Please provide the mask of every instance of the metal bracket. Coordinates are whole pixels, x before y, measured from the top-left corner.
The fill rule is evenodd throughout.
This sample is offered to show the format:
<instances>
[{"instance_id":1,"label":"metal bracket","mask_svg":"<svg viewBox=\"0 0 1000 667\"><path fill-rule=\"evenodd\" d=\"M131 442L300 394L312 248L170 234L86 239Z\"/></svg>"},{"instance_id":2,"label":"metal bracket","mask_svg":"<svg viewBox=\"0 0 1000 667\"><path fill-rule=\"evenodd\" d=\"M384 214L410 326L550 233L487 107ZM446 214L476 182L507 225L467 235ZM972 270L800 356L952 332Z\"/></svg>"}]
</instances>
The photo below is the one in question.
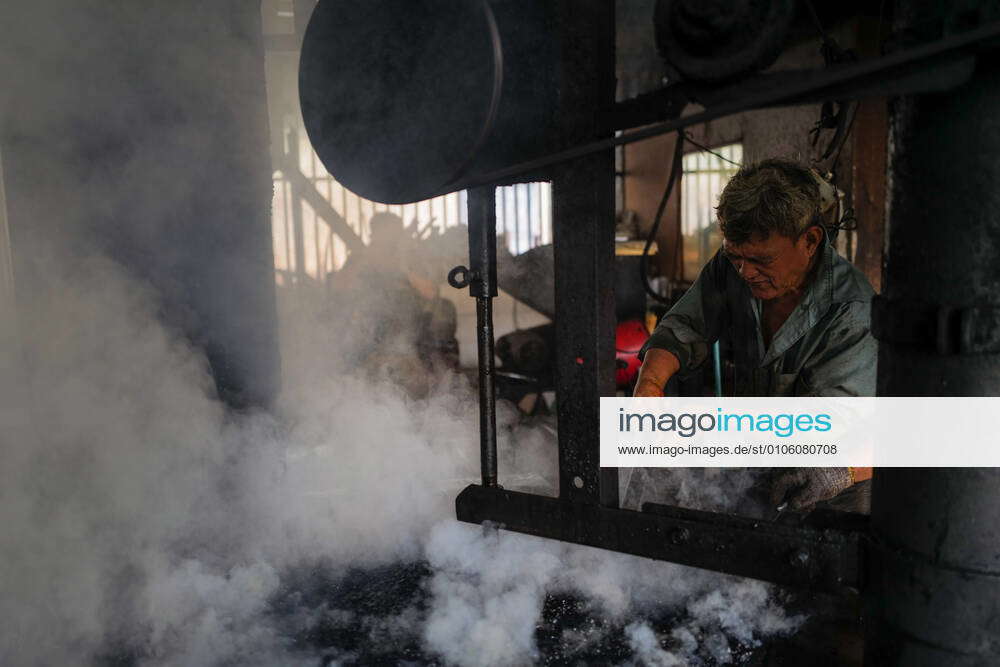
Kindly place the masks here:
<instances>
[{"instance_id":1,"label":"metal bracket","mask_svg":"<svg viewBox=\"0 0 1000 667\"><path fill-rule=\"evenodd\" d=\"M826 520L822 525L788 525L736 516L647 503L640 512L501 489L471 485L456 498L457 519L473 523L493 522L508 530L743 576L797 588L834 593L860 588L862 548L865 527L851 524L857 515L843 515L843 521Z\"/></svg>"},{"instance_id":2,"label":"metal bracket","mask_svg":"<svg viewBox=\"0 0 1000 667\"><path fill-rule=\"evenodd\" d=\"M470 269L463 265L459 265L451 269L447 276L447 281L452 288L462 289L468 286L478 278Z\"/></svg>"},{"instance_id":3,"label":"metal bracket","mask_svg":"<svg viewBox=\"0 0 1000 667\"><path fill-rule=\"evenodd\" d=\"M934 349L940 355L950 355L995 354L1000 353L1000 306L990 305L972 305L968 306L938 305L907 300L891 299L878 295L872 300L872 333L880 341L897 345L909 345Z\"/></svg>"}]
</instances>

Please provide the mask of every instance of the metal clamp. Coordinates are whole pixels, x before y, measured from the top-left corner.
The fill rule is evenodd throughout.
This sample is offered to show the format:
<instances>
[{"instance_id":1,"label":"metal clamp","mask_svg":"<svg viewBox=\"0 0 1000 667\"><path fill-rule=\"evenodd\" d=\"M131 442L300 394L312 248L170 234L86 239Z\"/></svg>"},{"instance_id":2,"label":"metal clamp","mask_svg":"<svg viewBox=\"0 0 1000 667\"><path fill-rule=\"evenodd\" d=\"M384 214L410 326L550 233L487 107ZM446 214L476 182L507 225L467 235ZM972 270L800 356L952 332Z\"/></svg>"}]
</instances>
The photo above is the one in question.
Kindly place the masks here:
<instances>
[{"instance_id":1,"label":"metal clamp","mask_svg":"<svg viewBox=\"0 0 1000 667\"><path fill-rule=\"evenodd\" d=\"M934 349L938 354L947 355L995 354L1000 353L1000 306L990 304L965 306L937 305L912 300L888 299L882 296L875 296L872 302L872 333L880 341L892 344L911 345Z\"/></svg>"}]
</instances>

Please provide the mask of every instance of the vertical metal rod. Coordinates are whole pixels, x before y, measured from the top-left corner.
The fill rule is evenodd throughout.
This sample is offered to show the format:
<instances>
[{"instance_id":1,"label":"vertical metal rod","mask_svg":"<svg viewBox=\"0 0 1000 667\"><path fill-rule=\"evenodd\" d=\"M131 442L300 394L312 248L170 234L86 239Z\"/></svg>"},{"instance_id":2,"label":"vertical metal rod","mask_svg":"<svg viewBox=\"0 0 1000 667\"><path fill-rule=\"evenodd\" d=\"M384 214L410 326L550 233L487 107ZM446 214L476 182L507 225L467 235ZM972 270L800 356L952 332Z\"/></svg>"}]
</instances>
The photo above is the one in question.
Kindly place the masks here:
<instances>
[{"instance_id":1,"label":"vertical metal rod","mask_svg":"<svg viewBox=\"0 0 1000 667\"><path fill-rule=\"evenodd\" d=\"M480 421L480 443L483 487L497 487L496 408L494 338L492 311L492 299L497 296L496 275L496 209L495 188L491 186L470 189L468 199L470 270L470 294L476 298Z\"/></svg>"},{"instance_id":2,"label":"vertical metal rod","mask_svg":"<svg viewBox=\"0 0 1000 667\"><path fill-rule=\"evenodd\" d=\"M494 345L492 311L492 297L476 297L479 370L480 440L482 481L484 487L497 487L496 405L494 367Z\"/></svg>"},{"instance_id":3,"label":"vertical metal rod","mask_svg":"<svg viewBox=\"0 0 1000 667\"><path fill-rule=\"evenodd\" d=\"M13 320L13 309L15 289L13 266L13 255L8 223L3 171L3 159L2 152L0 152L0 311L4 316L3 321L10 324ZM8 315L8 305L10 309ZM0 327L1 332L4 327Z\"/></svg>"},{"instance_id":4,"label":"vertical metal rod","mask_svg":"<svg viewBox=\"0 0 1000 667\"><path fill-rule=\"evenodd\" d=\"M715 395L717 398L722 396L721 358L720 351L720 344L717 340L713 345L712 349L713 359L713 368Z\"/></svg>"},{"instance_id":5,"label":"vertical metal rod","mask_svg":"<svg viewBox=\"0 0 1000 667\"><path fill-rule=\"evenodd\" d=\"M296 179L288 179L290 184L291 207L295 256L295 269L293 275L294 287L303 287L307 278L305 267L305 246L302 211L302 192ZM294 165L297 170L300 166L300 137L296 128L290 127L288 131L288 138L287 161L289 165Z\"/></svg>"}]
</instances>

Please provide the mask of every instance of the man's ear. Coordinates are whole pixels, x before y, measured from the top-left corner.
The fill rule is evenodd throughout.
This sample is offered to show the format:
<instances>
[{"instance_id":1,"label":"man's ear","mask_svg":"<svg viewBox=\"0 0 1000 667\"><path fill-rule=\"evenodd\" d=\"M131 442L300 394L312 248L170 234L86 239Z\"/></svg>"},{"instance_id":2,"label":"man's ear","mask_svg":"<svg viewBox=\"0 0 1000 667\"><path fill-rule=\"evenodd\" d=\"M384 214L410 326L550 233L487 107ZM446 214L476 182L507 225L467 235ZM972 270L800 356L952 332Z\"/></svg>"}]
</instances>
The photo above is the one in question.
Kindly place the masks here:
<instances>
[{"instance_id":1,"label":"man's ear","mask_svg":"<svg viewBox=\"0 0 1000 667\"><path fill-rule=\"evenodd\" d=\"M817 225L812 225L804 231L801 238L805 244L805 248L811 258L812 256L820 245L824 234L823 229Z\"/></svg>"}]
</instances>

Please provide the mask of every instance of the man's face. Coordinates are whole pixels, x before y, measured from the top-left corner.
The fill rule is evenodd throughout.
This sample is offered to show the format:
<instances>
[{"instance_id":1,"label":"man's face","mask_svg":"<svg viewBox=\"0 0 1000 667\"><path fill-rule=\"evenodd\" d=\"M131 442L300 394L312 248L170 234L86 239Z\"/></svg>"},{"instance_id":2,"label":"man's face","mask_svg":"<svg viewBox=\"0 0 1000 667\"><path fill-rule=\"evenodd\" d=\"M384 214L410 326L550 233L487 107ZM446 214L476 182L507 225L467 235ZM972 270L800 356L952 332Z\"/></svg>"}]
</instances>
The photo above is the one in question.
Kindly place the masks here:
<instances>
[{"instance_id":1,"label":"man's face","mask_svg":"<svg viewBox=\"0 0 1000 667\"><path fill-rule=\"evenodd\" d=\"M749 287L754 297L764 300L769 300L788 295L799 290L805 285L813 257L822 239L822 230L817 226L811 226L796 239L775 233L764 239L754 238L742 244L733 244L723 239L723 252Z\"/></svg>"}]
</instances>

